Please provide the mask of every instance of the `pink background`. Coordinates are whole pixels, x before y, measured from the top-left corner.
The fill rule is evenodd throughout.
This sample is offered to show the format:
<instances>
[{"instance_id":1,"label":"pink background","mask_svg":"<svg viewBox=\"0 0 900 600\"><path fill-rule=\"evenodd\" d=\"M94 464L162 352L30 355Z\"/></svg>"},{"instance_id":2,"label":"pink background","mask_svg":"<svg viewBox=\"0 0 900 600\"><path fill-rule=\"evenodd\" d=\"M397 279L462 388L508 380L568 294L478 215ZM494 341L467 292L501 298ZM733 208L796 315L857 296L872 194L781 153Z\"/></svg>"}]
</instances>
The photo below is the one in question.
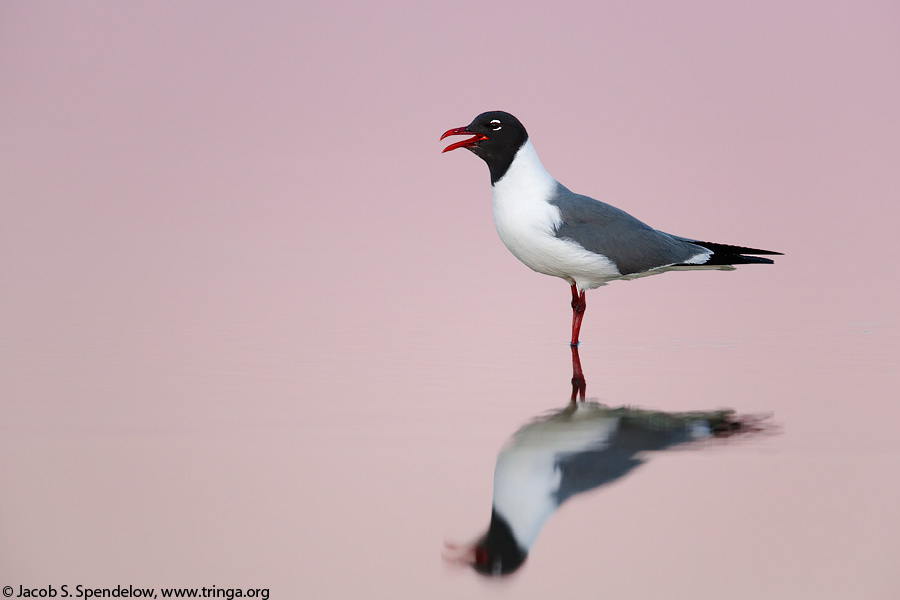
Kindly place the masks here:
<instances>
[{"instance_id":1,"label":"pink background","mask_svg":"<svg viewBox=\"0 0 900 600\"><path fill-rule=\"evenodd\" d=\"M539 2L246 3L218 2L3 3L0 18L0 585L268 587L272 598L478 598L900 598L900 409L897 244L900 169L900 8L894 2ZM729 406L744 412L773 412L784 435L707 450L661 455L619 485L574 499L549 521L522 573L501 584L441 564L443 541L472 539L488 523L495 453L518 426L569 397L568 292L566 283L532 273L505 250L493 229L487 168L468 152L440 155L439 134L493 108L520 116L548 170L571 189L612 202L666 232L786 252L773 267L748 266L732 273L679 273L612 285L589 293L581 350L590 398L674 411Z\"/></svg>"}]
</instances>

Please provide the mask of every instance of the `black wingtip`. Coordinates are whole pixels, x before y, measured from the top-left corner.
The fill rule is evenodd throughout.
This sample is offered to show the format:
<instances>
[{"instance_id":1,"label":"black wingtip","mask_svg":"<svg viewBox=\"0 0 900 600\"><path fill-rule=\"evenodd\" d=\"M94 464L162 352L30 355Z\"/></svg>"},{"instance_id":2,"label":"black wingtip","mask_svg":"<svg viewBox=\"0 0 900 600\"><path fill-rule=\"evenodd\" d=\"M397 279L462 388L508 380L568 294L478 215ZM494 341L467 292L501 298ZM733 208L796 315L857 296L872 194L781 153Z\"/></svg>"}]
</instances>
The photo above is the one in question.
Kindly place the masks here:
<instances>
[{"instance_id":1,"label":"black wingtip","mask_svg":"<svg viewBox=\"0 0 900 600\"><path fill-rule=\"evenodd\" d=\"M704 265L728 265L751 264L774 264L774 260L767 258L763 258L758 255L775 256L782 256L784 253L773 251L739 246L698 241L694 241L693 243L713 252L709 259Z\"/></svg>"},{"instance_id":2,"label":"black wingtip","mask_svg":"<svg viewBox=\"0 0 900 600\"><path fill-rule=\"evenodd\" d=\"M784 255L780 252L740 246L699 241L695 241L691 243L707 248L717 254L734 255Z\"/></svg>"},{"instance_id":3,"label":"black wingtip","mask_svg":"<svg viewBox=\"0 0 900 600\"><path fill-rule=\"evenodd\" d=\"M725 264L775 264L772 259L755 256L737 255L727 256L722 257L722 259L729 262Z\"/></svg>"}]
</instances>

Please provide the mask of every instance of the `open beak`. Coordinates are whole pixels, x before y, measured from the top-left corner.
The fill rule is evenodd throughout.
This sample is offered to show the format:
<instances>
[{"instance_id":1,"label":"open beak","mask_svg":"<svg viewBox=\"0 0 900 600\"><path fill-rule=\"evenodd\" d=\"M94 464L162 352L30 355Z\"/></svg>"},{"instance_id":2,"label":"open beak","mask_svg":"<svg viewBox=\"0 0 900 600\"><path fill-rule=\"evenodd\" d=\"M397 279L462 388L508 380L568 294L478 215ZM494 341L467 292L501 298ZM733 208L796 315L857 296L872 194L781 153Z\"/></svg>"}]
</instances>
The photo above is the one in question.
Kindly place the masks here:
<instances>
[{"instance_id":1,"label":"open beak","mask_svg":"<svg viewBox=\"0 0 900 600\"><path fill-rule=\"evenodd\" d=\"M476 551L474 542L471 544L461 545L445 541L444 550L442 553L442 558L449 565L470 567L476 563Z\"/></svg>"},{"instance_id":2,"label":"open beak","mask_svg":"<svg viewBox=\"0 0 900 600\"><path fill-rule=\"evenodd\" d=\"M458 127L447 131L441 136L441 140L449 136L456 135L475 135L472 138L454 143L446 147L442 152L443 153L460 148L472 146L478 142L489 138L483 134L470 132L466 127Z\"/></svg>"}]
</instances>

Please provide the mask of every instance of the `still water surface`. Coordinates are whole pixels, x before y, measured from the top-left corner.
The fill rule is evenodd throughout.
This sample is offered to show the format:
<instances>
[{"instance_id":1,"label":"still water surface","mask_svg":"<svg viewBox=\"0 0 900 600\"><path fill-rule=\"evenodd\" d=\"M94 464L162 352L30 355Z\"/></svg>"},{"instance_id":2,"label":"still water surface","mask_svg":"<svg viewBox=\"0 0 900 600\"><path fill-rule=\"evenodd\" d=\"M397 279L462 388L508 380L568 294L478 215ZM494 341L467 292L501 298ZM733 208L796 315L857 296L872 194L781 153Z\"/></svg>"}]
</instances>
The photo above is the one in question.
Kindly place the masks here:
<instances>
[{"instance_id":1,"label":"still water surface","mask_svg":"<svg viewBox=\"0 0 900 600\"><path fill-rule=\"evenodd\" d=\"M565 284L539 277L535 302L519 301L520 309L471 310L470 322L432 317L455 309L439 302L383 307L381 318L338 304L298 316L290 302L251 303L240 294L177 311L164 299L131 299L127 319L91 305L54 307L53 316L28 328L7 322L5 427L3 441L4 515L4 572L34 586L48 580L194 586L208 583L269 587L282 596L354 597L370 587L406 597L492 596L505 590L517 597L595 597L599 589L613 597L712 597L718 589L733 597L888 597L896 587L900 450L895 436L897 324L887 321L778 329L750 316L746 326L654 316L639 302L618 309L643 314L615 320L603 302L618 303L621 294L652 294L685 274L593 291L580 351L589 402L670 412L724 409L769 416L777 435L740 436L679 451L654 452L644 465L599 488L574 495L545 521L522 568L501 584L446 561L446 544L468 544L485 532L491 516L495 463L502 446L524 424L570 403L572 369ZM763 274L739 272L716 278L723 298Z\"/></svg>"}]
</instances>

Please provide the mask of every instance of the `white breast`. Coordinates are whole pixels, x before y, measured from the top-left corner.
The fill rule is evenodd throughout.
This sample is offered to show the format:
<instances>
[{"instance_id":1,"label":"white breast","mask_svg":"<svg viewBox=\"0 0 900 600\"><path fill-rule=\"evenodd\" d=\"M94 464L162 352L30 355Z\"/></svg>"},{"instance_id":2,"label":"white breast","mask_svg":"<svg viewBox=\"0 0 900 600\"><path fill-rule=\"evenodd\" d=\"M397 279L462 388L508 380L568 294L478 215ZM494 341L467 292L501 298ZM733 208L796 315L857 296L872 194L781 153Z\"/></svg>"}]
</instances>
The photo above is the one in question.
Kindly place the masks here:
<instances>
[{"instance_id":1,"label":"white breast","mask_svg":"<svg viewBox=\"0 0 900 600\"><path fill-rule=\"evenodd\" d=\"M574 414L561 413L527 425L518 431L509 444L498 456L495 470L493 506L509 523L519 544L526 549L531 548L546 521L558 507L557 494L563 474L557 465L561 456L607 446L618 426L618 419L609 417L605 408L593 403L578 404Z\"/></svg>"},{"instance_id":2,"label":"white breast","mask_svg":"<svg viewBox=\"0 0 900 600\"><path fill-rule=\"evenodd\" d=\"M506 174L493 185L493 202L495 225L501 240L516 257L530 268L538 272L563 278L583 289L593 288L621 275L612 262L605 257L588 251L578 244L569 240L558 239L555 235L555 230L562 221L559 209L546 200L555 193L558 182L545 170L529 139L518 151Z\"/></svg>"}]
</instances>

